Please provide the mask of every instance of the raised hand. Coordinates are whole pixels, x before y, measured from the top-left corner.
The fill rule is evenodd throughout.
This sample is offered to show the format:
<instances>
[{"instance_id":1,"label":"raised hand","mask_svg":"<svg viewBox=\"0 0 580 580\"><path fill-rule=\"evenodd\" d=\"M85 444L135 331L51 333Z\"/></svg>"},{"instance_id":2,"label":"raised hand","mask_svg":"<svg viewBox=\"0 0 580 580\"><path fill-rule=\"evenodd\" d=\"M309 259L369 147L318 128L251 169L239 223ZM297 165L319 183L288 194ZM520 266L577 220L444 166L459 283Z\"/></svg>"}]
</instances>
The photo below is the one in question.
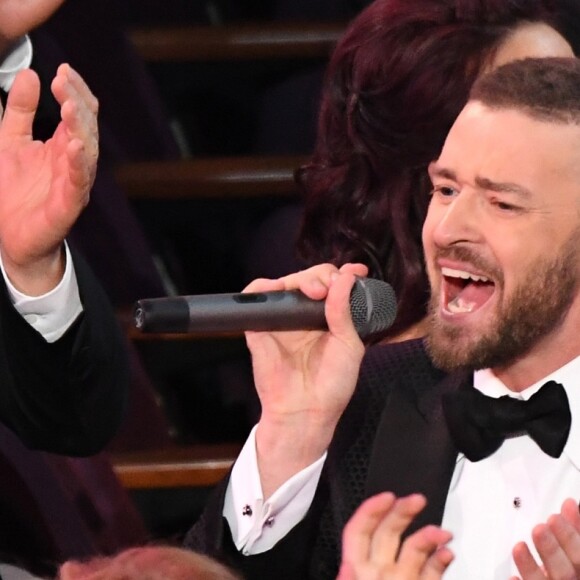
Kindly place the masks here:
<instances>
[{"instance_id":1,"label":"raised hand","mask_svg":"<svg viewBox=\"0 0 580 580\"><path fill-rule=\"evenodd\" d=\"M252 357L255 383L262 405L262 414L256 434L258 461L264 497L268 497L274 491L288 478L320 457L330 442L336 424L352 395L364 351L364 347L353 326L350 314L349 297L356 276L366 276L367 268L360 264L347 264L339 269L327 263L277 280L255 280L245 291L300 290L312 299L325 299L325 310L329 331L246 332L246 338Z\"/></svg>"},{"instance_id":2,"label":"raised hand","mask_svg":"<svg viewBox=\"0 0 580 580\"><path fill-rule=\"evenodd\" d=\"M541 560L541 564L536 562L527 544L523 542L517 543L512 552L514 560L520 574L520 578L514 577L509 580L558 580L563 579L570 580L580 578L580 514L577 500L571 499L564 500L560 513L549 517L546 523L539 524L532 530L532 540Z\"/></svg>"},{"instance_id":3,"label":"raised hand","mask_svg":"<svg viewBox=\"0 0 580 580\"><path fill-rule=\"evenodd\" d=\"M401 535L418 513L424 508L426 501L423 496L417 494L398 499L391 493L386 492L372 497L363 502L348 522L343 531L342 560L338 580L439 580L453 559L453 553L444 545L452 538L450 533L435 526L426 526L408 537L401 545Z\"/></svg>"},{"instance_id":4,"label":"raised hand","mask_svg":"<svg viewBox=\"0 0 580 580\"><path fill-rule=\"evenodd\" d=\"M29 295L40 295L52 289L62 277L63 269L62 242L88 201L96 170L98 152L97 101L80 76L69 65L63 64L59 68L51 86L53 93L61 108L61 120L52 138L45 142L33 140L32 125L38 104L40 87L38 76L31 70L24 70L18 73L8 97L6 109L0 128L0 249L7 274L16 288Z\"/></svg>"}]
</instances>

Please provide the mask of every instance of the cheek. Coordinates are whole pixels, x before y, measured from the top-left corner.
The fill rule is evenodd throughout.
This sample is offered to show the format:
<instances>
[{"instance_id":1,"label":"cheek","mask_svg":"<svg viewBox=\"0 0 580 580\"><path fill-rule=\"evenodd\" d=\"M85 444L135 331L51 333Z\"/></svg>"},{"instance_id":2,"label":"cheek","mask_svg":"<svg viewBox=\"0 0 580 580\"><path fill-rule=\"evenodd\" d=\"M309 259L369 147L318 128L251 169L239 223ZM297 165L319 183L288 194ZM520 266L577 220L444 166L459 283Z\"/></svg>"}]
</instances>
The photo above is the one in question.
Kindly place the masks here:
<instances>
[{"instance_id":1,"label":"cheek","mask_svg":"<svg viewBox=\"0 0 580 580\"><path fill-rule=\"evenodd\" d=\"M536 240L530 239L528 243L524 246L509 243L507 236L504 236L504 244L499 243L490 249L492 258L496 265L500 278L499 285L505 294L509 294L516 288L520 286L523 280L528 279L538 268L538 264L545 259L547 246L539 246Z\"/></svg>"},{"instance_id":2,"label":"cheek","mask_svg":"<svg viewBox=\"0 0 580 580\"><path fill-rule=\"evenodd\" d=\"M426 246L428 242L431 237L432 227L432 213L431 206L429 206L422 229L422 240L423 246Z\"/></svg>"},{"instance_id":3,"label":"cheek","mask_svg":"<svg viewBox=\"0 0 580 580\"><path fill-rule=\"evenodd\" d=\"M432 255L433 241L433 235L435 227L435 220L432 214L432 212L428 212L422 230L422 242L426 261L428 261L429 256Z\"/></svg>"},{"instance_id":4,"label":"cheek","mask_svg":"<svg viewBox=\"0 0 580 580\"><path fill-rule=\"evenodd\" d=\"M431 222L426 221L422 231L422 242L423 246L425 267L428 278L431 285L435 284L434 273L435 272L434 261L436 250L433 240L433 231L431 226Z\"/></svg>"},{"instance_id":5,"label":"cheek","mask_svg":"<svg viewBox=\"0 0 580 580\"><path fill-rule=\"evenodd\" d=\"M509 231L498 235L492 249L494 255L499 262L505 264L505 267L516 271L520 269L532 267L539 259L543 259L550 254L555 254L555 249L557 245L555 234L543 236L537 233L533 234L524 233L511 236Z\"/></svg>"}]
</instances>

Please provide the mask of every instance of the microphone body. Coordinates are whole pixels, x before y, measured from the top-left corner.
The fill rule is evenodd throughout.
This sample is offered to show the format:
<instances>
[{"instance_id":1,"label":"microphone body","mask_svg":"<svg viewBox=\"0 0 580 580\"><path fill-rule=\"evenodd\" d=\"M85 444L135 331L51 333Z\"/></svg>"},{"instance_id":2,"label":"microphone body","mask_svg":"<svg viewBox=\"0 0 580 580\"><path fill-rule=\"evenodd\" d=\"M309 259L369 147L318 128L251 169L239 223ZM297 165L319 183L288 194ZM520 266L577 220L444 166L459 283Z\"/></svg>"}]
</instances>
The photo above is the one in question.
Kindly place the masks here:
<instances>
[{"instance_id":1,"label":"microphone body","mask_svg":"<svg viewBox=\"0 0 580 580\"><path fill-rule=\"evenodd\" d=\"M194 333L234 333L246 331L270 331L327 329L323 300L312 300L299 291L273 291L250 293L194 295L165 298L143 299L136 303L134 313L135 326L143 332ZM350 302L351 313L356 330L363 337L385 330L393 323L396 315L396 301L393 289L387 283L369 278L358 278L351 293Z\"/></svg>"}]
</instances>

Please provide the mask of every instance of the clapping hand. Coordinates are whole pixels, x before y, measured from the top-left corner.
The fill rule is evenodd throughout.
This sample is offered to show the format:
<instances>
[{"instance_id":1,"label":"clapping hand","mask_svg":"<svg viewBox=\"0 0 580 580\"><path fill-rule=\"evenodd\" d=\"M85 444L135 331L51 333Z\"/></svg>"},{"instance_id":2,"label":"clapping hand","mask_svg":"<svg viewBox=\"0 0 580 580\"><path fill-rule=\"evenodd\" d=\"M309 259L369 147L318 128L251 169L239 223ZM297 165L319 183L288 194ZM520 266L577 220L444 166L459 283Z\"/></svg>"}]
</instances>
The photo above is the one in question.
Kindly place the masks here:
<instances>
[{"instance_id":1,"label":"clapping hand","mask_svg":"<svg viewBox=\"0 0 580 580\"><path fill-rule=\"evenodd\" d=\"M578 503L573 499L566 499L562 505L560 513L550 516L546 523L539 524L532 530L532 540L541 560L541 565L536 562L527 544L523 542L516 544L512 553L521 578L514 577L509 580L570 580L580 578L580 515Z\"/></svg>"},{"instance_id":2,"label":"clapping hand","mask_svg":"<svg viewBox=\"0 0 580 580\"><path fill-rule=\"evenodd\" d=\"M450 533L435 526L425 526L401 542L401 535L418 513L424 508L426 501L423 496L417 494L402 498L397 498L391 493L382 493L367 499L357 510L345 527L343 535L342 563L337 580L439 580L453 559L453 553L444 545L452 538Z\"/></svg>"}]
</instances>

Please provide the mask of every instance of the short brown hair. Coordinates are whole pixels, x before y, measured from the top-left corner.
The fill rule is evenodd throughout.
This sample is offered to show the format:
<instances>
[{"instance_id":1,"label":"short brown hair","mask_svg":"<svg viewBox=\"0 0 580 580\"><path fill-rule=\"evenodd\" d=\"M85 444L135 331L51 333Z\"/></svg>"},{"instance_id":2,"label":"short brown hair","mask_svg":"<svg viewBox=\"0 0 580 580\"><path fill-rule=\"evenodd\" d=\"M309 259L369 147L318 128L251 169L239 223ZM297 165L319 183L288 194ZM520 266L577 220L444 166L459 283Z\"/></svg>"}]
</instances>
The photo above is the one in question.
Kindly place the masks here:
<instances>
[{"instance_id":1,"label":"short brown hair","mask_svg":"<svg viewBox=\"0 0 580 580\"><path fill-rule=\"evenodd\" d=\"M516 109L537 120L568 124L580 124L580 60L575 58L550 57L552 58L529 58L510 62L481 77L474 83L470 95L470 100L477 100L492 109Z\"/></svg>"},{"instance_id":2,"label":"short brown hair","mask_svg":"<svg viewBox=\"0 0 580 580\"><path fill-rule=\"evenodd\" d=\"M58 580L240 580L239 576L224 566L209 557L192 551L170 546L151 546L133 547L111 557L98 557L86 562L74 561L67 562L60 568Z\"/></svg>"}]
</instances>

